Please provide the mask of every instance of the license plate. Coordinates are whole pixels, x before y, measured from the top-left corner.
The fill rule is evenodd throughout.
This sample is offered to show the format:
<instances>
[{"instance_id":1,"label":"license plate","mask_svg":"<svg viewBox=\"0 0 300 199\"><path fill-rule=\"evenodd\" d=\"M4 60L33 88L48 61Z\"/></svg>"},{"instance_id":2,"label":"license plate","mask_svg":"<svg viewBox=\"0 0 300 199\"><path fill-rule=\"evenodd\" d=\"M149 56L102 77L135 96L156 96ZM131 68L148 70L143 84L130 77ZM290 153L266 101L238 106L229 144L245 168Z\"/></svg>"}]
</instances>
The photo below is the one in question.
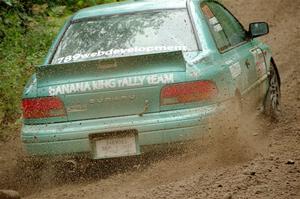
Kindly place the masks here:
<instances>
[{"instance_id":1,"label":"license plate","mask_svg":"<svg viewBox=\"0 0 300 199\"><path fill-rule=\"evenodd\" d=\"M137 155L138 153L136 141L136 136L133 134L130 135L122 136L121 137L117 136L106 136L105 138L97 140L94 141L94 158L96 159L113 158L120 157Z\"/></svg>"}]
</instances>

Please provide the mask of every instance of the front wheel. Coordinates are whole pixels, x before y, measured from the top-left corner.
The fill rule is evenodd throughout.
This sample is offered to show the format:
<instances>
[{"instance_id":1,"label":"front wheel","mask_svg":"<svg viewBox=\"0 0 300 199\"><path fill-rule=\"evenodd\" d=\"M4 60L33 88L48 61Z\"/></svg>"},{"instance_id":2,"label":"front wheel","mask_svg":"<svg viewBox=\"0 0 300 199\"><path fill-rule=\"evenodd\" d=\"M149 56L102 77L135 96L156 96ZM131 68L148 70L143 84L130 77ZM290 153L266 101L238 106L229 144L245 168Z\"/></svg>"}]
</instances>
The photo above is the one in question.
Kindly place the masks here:
<instances>
[{"instance_id":1,"label":"front wheel","mask_svg":"<svg viewBox=\"0 0 300 199\"><path fill-rule=\"evenodd\" d=\"M264 111L265 115L266 115L272 119L272 121L278 121L281 112L280 108L281 102L281 92L278 74L276 73L274 64L272 62L270 68L269 82L269 86L265 101L264 106Z\"/></svg>"}]
</instances>

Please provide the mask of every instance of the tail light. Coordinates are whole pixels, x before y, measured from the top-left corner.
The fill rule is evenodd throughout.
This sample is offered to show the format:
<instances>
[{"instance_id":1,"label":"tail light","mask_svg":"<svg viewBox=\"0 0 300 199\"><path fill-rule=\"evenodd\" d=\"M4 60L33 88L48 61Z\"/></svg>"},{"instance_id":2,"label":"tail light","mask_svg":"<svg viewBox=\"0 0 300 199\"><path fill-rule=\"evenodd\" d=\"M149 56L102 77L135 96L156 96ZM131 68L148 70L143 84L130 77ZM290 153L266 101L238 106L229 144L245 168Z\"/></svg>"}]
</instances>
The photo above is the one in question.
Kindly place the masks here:
<instances>
[{"instance_id":1,"label":"tail light","mask_svg":"<svg viewBox=\"0 0 300 199\"><path fill-rule=\"evenodd\" d=\"M23 109L23 117L26 119L37 119L55 117L61 117L66 115L63 102L57 97L47 97L43 98L23 99L22 103Z\"/></svg>"},{"instance_id":2,"label":"tail light","mask_svg":"<svg viewBox=\"0 0 300 199\"><path fill-rule=\"evenodd\" d=\"M174 84L168 85L162 89L161 94L161 105L170 105L184 103L188 103L202 101L206 101L214 98L217 96L218 92L217 88L214 82L210 81L198 81L194 82L184 83Z\"/></svg>"}]
</instances>

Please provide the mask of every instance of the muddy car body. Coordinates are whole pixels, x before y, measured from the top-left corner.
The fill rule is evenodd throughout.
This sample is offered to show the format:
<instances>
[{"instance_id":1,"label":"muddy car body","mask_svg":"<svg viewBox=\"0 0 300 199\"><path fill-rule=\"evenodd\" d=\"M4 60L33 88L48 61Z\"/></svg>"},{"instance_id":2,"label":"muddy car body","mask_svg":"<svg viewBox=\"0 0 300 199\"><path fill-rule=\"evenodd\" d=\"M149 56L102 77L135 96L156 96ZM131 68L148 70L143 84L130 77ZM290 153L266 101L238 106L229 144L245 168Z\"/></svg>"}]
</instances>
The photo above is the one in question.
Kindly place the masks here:
<instances>
[{"instance_id":1,"label":"muddy car body","mask_svg":"<svg viewBox=\"0 0 300 199\"><path fill-rule=\"evenodd\" d=\"M252 23L249 31L245 31L241 24L220 3L213 1L191 0L160 1L150 0L148 1L134 1L97 6L79 11L67 22L50 49L43 65L37 67L36 72L26 86L23 97L24 124L22 128L22 140L28 153L32 155L47 155L90 154L92 158L98 159L137 155L143 152L143 146L177 142L192 139L206 133L212 117L223 111L226 104L234 99L246 98L250 94L255 97L250 99L258 105L266 106L267 102L274 108L277 102L270 95L270 76L275 76L279 87L279 76L269 47L254 38L268 33L268 26L264 23Z\"/></svg>"}]
</instances>

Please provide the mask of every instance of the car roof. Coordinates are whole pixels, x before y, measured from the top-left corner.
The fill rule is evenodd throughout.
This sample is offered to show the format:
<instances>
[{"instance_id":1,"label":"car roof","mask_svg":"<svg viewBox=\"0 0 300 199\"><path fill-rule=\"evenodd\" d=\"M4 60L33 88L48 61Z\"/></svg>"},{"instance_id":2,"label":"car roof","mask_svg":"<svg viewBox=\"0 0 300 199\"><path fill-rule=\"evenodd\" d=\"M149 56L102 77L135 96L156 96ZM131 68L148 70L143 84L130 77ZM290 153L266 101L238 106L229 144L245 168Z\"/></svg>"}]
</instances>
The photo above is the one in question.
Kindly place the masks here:
<instances>
[{"instance_id":1,"label":"car roof","mask_svg":"<svg viewBox=\"0 0 300 199\"><path fill-rule=\"evenodd\" d=\"M129 0L124 2L118 3L113 3L96 6L91 7L83 9L79 11L73 16L73 20L77 20L85 18L90 18L100 16L109 15L126 14L124 13L136 12L153 10L166 9L173 9L186 8L186 5L188 0Z\"/></svg>"}]
</instances>

